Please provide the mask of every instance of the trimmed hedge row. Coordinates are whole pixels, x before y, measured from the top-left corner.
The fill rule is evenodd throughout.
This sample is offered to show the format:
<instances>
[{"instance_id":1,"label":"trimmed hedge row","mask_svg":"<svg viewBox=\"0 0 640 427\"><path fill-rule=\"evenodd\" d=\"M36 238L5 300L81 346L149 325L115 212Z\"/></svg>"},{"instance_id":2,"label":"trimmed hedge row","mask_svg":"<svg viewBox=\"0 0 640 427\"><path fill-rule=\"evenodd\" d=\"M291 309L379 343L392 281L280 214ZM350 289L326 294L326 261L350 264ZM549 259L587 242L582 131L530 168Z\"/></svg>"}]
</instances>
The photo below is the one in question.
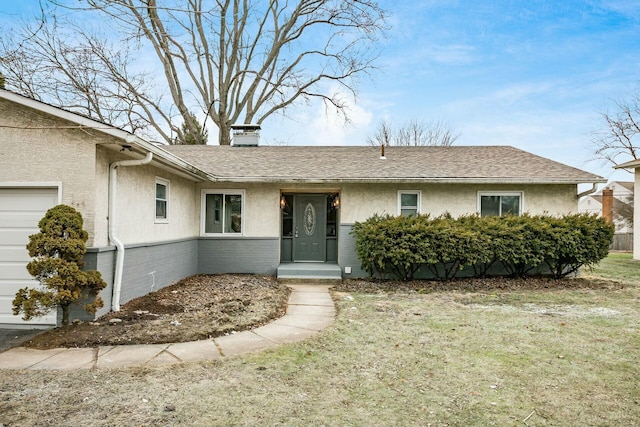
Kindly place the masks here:
<instances>
[{"instance_id":1,"label":"trimmed hedge row","mask_svg":"<svg viewBox=\"0 0 640 427\"><path fill-rule=\"evenodd\" d=\"M579 214L557 217L546 215L525 215L519 216L483 217L472 215L456 218L446 215L434 218L424 215L408 217L385 215L376 215L363 222L357 222L351 232L356 241L356 252L365 271L373 277L392 277L411 281L420 269L427 269L435 277L441 280L452 280L462 271L472 271L474 277L484 277L495 274L521 277L544 273L560 278L575 272L581 267L594 265L606 256L613 238L614 228L603 219L593 215Z\"/></svg>"}]
</instances>

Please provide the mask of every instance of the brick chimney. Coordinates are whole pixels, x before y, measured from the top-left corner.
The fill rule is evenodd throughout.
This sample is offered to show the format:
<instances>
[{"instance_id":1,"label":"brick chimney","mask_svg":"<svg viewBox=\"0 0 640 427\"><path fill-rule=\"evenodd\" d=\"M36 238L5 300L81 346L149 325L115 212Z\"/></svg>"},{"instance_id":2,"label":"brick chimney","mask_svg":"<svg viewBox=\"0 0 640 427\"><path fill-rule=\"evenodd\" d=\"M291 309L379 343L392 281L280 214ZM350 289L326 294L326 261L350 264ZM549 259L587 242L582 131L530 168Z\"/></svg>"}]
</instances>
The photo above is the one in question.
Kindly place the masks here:
<instances>
[{"instance_id":1,"label":"brick chimney","mask_svg":"<svg viewBox=\"0 0 640 427\"><path fill-rule=\"evenodd\" d=\"M602 190L602 215L609 223L613 223L613 189L607 187Z\"/></svg>"}]
</instances>

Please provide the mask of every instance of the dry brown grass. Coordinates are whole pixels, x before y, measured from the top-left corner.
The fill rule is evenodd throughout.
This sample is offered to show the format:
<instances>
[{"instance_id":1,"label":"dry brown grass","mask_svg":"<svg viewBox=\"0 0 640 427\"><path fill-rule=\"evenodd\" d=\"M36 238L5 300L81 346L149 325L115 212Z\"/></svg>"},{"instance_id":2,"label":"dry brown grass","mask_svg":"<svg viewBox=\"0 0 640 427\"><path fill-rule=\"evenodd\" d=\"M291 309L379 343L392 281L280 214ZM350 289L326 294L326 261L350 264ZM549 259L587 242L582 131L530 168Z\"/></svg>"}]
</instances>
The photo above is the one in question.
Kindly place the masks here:
<instances>
[{"instance_id":1,"label":"dry brown grass","mask_svg":"<svg viewBox=\"0 0 640 427\"><path fill-rule=\"evenodd\" d=\"M62 347L75 348L84 348L108 345L151 344L185 342L217 337L233 331L241 331L262 325L282 316L285 312L290 291L285 285L277 283L273 277L225 274L221 275L197 275L185 278L175 284L133 300L123 305L119 312L110 312L94 322L86 322L59 327L38 335L22 344L27 347L46 349ZM109 323L114 318L119 319L120 323Z\"/></svg>"},{"instance_id":2,"label":"dry brown grass","mask_svg":"<svg viewBox=\"0 0 640 427\"><path fill-rule=\"evenodd\" d=\"M452 290L422 294L415 291L336 294L340 312L334 325L308 341L223 361L148 368L68 372L0 371L0 424L7 426L92 425L100 426L123 425L225 425L277 425L298 426L321 425L438 425L509 425L548 426L635 425L640 418L640 312L640 292L636 283L604 288L467 291Z\"/></svg>"}]
</instances>

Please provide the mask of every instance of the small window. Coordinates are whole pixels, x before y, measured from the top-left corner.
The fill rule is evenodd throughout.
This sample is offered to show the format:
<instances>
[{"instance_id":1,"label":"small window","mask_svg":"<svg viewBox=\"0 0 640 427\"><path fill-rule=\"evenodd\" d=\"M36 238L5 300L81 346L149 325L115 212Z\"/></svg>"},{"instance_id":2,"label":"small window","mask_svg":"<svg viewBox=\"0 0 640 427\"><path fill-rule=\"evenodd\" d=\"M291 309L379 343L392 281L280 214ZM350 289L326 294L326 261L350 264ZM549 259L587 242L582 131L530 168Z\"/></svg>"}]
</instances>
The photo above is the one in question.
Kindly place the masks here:
<instances>
[{"instance_id":1,"label":"small window","mask_svg":"<svg viewBox=\"0 0 640 427\"><path fill-rule=\"evenodd\" d=\"M240 191L217 191L209 190L203 193L203 234L242 234L242 224L244 192Z\"/></svg>"},{"instance_id":2,"label":"small window","mask_svg":"<svg viewBox=\"0 0 640 427\"><path fill-rule=\"evenodd\" d=\"M155 183L155 218L156 222L168 222L169 196L169 181L161 178L156 178Z\"/></svg>"},{"instance_id":3,"label":"small window","mask_svg":"<svg viewBox=\"0 0 640 427\"><path fill-rule=\"evenodd\" d=\"M283 194L281 197L282 221L282 237L293 237L293 194Z\"/></svg>"},{"instance_id":4,"label":"small window","mask_svg":"<svg viewBox=\"0 0 640 427\"><path fill-rule=\"evenodd\" d=\"M398 191L398 214L407 217L416 215L420 213L420 207L421 191Z\"/></svg>"},{"instance_id":5,"label":"small window","mask_svg":"<svg viewBox=\"0 0 640 427\"><path fill-rule=\"evenodd\" d=\"M487 216L520 215L522 210L522 193L479 193L479 211L481 216Z\"/></svg>"}]
</instances>

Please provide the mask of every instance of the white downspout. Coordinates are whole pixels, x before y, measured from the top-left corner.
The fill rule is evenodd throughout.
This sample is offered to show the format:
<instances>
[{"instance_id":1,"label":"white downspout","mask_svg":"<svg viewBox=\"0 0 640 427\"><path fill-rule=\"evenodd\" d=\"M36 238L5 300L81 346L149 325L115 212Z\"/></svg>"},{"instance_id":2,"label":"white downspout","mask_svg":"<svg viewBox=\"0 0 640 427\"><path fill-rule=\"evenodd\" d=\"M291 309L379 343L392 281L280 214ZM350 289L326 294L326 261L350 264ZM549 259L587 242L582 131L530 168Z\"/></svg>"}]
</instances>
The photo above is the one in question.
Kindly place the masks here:
<instances>
[{"instance_id":1,"label":"white downspout","mask_svg":"<svg viewBox=\"0 0 640 427\"><path fill-rule=\"evenodd\" d=\"M153 157L153 153L148 152L145 158L137 160L130 160L116 161L110 165L109 176L108 203L108 236L111 243L116 246L117 250L113 286L111 310L116 312L120 310L120 297L122 281L124 260L124 245L119 239L116 234L116 200L117 178L117 168L121 166L135 166L144 165L150 163Z\"/></svg>"},{"instance_id":2,"label":"white downspout","mask_svg":"<svg viewBox=\"0 0 640 427\"><path fill-rule=\"evenodd\" d=\"M591 189L584 191L578 194L577 193L577 198L579 199L584 196L594 193L597 189L598 184L597 183L593 183Z\"/></svg>"}]
</instances>

